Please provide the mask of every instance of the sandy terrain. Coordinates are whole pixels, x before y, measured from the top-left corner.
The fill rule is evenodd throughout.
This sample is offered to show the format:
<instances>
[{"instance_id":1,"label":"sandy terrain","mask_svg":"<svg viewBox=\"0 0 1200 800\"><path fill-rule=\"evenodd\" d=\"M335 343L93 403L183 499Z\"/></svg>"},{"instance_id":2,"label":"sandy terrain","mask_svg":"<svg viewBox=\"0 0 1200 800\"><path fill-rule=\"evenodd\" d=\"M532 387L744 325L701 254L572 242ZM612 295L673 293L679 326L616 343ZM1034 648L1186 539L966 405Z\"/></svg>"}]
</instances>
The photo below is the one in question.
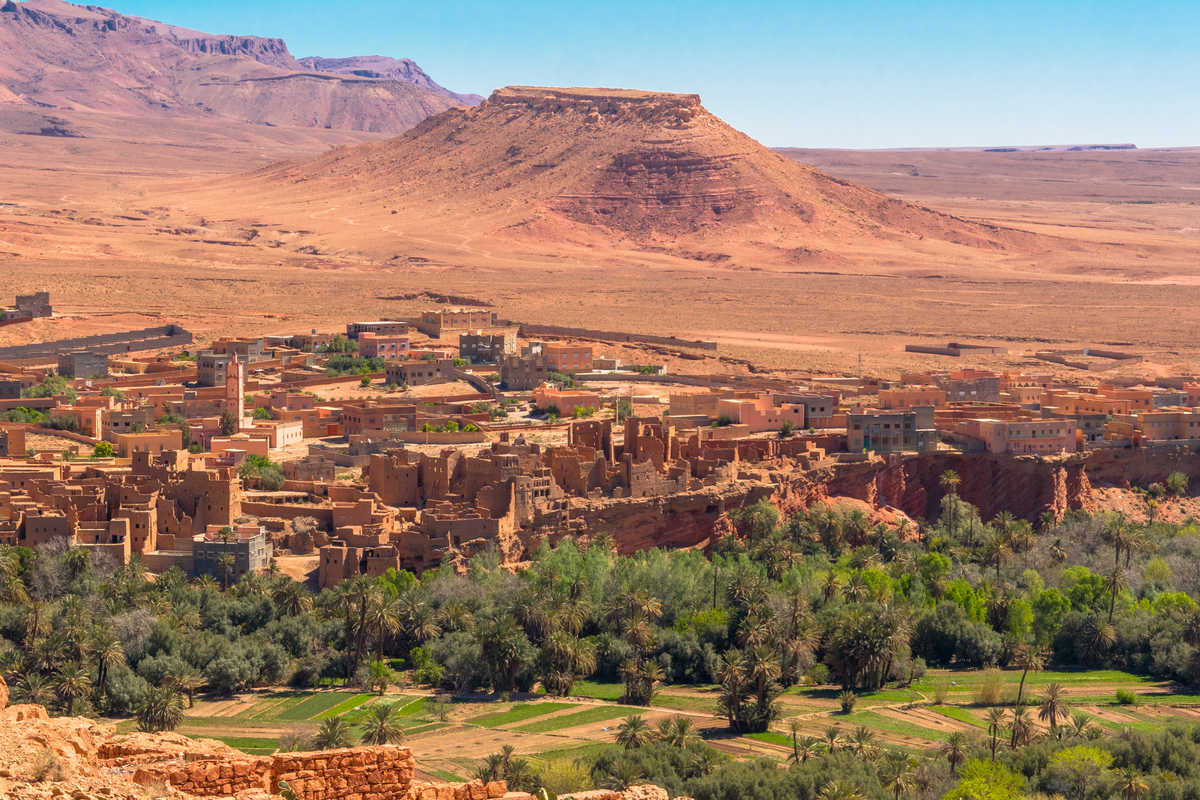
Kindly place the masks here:
<instances>
[{"instance_id":1,"label":"sandy terrain","mask_svg":"<svg viewBox=\"0 0 1200 800\"><path fill-rule=\"evenodd\" d=\"M201 121L118 125L112 117L79 113L89 137L65 140L0 132L0 299L38 288L50 289L59 318L0 330L0 344L176 322L204 336L341 329L348 319L410 315L430 306L427 301L390 299L412 291L453 292L491 303L500 317L710 339L720 342L719 356L687 361L652 348L602 346L628 363L669 362L672 371L748 374L747 367L801 377L833 373L895 375L903 369L960 367L962 359L903 353L904 343L955 340L1002 345L1009 353L970 359L975 366L1056 370L1028 356L1034 349L1107 345L1145 353L1148 362L1094 375L1194 372L1200 365L1200 351L1192 335L1200 314L1199 228L1191 202L1200 151L1173 151L1165 168L1153 152L1038 153L1059 179L1042 180L1046 165L1029 166L1013 156L995 163L994 174L1009 170L1002 193L985 174L969 192L970 165L946 171L954 181L940 189L933 165L963 158L957 152L921 151L933 177L918 183L830 162L821 166L967 219L986 219L1037 233L1035 252L1016 246L998 251L900 235L857 236L839 222L819 239L825 256L808 266L780 263L777 245L734 234L718 242L730 258L708 261L691 251L691 233L654 245L542 210L535 214L537 235L522 237L494 230L505 209L475 219L442 206L390 214L395 205L371 209L332 183L313 193L305 183L287 185L279 202L265 204L233 187L264 186L265 177L214 180L288 157L302 159L363 134L309 129L205 126ZM1084 201L1071 178L1109 174ZM1149 184L1162 199L1136 205L1128 199Z\"/></svg>"}]
</instances>

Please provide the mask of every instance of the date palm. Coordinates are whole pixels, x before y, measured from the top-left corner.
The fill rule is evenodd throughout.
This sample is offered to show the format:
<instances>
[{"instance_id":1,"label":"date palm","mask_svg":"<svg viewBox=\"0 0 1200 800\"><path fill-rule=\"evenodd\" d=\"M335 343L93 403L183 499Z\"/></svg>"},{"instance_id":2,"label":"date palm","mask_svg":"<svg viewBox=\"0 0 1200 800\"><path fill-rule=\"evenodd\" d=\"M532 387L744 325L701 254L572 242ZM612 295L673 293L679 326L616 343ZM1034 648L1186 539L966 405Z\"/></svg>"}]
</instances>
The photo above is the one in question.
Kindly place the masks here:
<instances>
[{"instance_id":1,"label":"date palm","mask_svg":"<svg viewBox=\"0 0 1200 800\"><path fill-rule=\"evenodd\" d=\"M887 778L884 784L884 788L892 792L896 800L900 800L906 794L910 793L916 786L913 773L914 759L903 754L892 754L888 759L888 765Z\"/></svg>"},{"instance_id":2,"label":"date palm","mask_svg":"<svg viewBox=\"0 0 1200 800\"><path fill-rule=\"evenodd\" d=\"M830 781L823 786L817 796L819 800L865 800L865 796L855 784L844 781Z\"/></svg>"},{"instance_id":3,"label":"date palm","mask_svg":"<svg viewBox=\"0 0 1200 800\"><path fill-rule=\"evenodd\" d=\"M1149 789L1148 783L1133 767L1127 766L1118 772L1118 787L1123 800L1139 800Z\"/></svg>"},{"instance_id":4,"label":"date palm","mask_svg":"<svg viewBox=\"0 0 1200 800\"><path fill-rule=\"evenodd\" d=\"M97 667L97 674L96 685L102 698L107 695L108 676L112 668L125 664L126 659L124 650L116 636L110 631L105 630L97 633L91 644L91 656Z\"/></svg>"},{"instance_id":5,"label":"date palm","mask_svg":"<svg viewBox=\"0 0 1200 800\"><path fill-rule=\"evenodd\" d=\"M362 723L363 732L361 740L363 744L374 745L395 744L404 740L405 734L399 723L395 704L376 703L369 708L365 719Z\"/></svg>"},{"instance_id":6,"label":"date palm","mask_svg":"<svg viewBox=\"0 0 1200 800\"><path fill-rule=\"evenodd\" d=\"M92 686L92 681L88 670L79 662L68 662L58 669L53 679L54 691L68 713L75 713L79 701L90 693Z\"/></svg>"},{"instance_id":7,"label":"date palm","mask_svg":"<svg viewBox=\"0 0 1200 800\"><path fill-rule=\"evenodd\" d=\"M1071 736L1075 738L1086 738L1093 726L1091 718L1087 714L1080 712L1074 712L1071 716Z\"/></svg>"},{"instance_id":8,"label":"date palm","mask_svg":"<svg viewBox=\"0 0 1200 800\"><path fill-rule=\"evenodd\" d=\"M1016 663L1023 670L1019 685L1018 693L1015 705L1019 707L1023 704L1023 691L1027 676L1030 671L1037 671L1041 670L1044 662L1041 653L1029 645L1023 645L1017 654Z\"/></svg>"},{"instance_id":9,"label":"date palm","mask_svg":"<svg viewBox=\"0 0 1200 800\"><path fill-rule=\"evenodd\" d=\"M334 749L348 747L352 744L352 732L351 727L342 716L335 716L322 721L314 738L315 749Z\"/></svg>"},{"instance_id":10,"label":"date palm","mask_svg":"<svg viewBox=\"0 0 1200 800\"><path fill-rule=\"evenodd\" d=\"M649 724L641 714L633 714L623 719L618 727L616 735L616 742L627 750L638 749L652 740L653 736Z\"/></svg>"},{"instance_id":11,"label":"date palm","mask_svg":"<svg viewBox=\"0 0 1200 800\"><path fill-rule=\"evenodd\" d=\"M837 751L843 741L840 734L840 728L837 726L829 726L824 732L824 740L826 745L827 751L831 754Z\"/></svg>"},{"instance_id":12,"label":"date palm","mask_svg":"<svg viewBox=\"0 0 1200 800\"><path fill-rule=\"evenodd\" d=\"M987 723L987 731L990 738L990 744L991 760L995 760L997 748L1004 728L1004 720L1006 713L1002 707L994 706L989 709L986 721Z\"/></svg>"},{"instance_id":13,"label":"date palm","mask_svg":"<svg viewBox=\"0 0 1200 800\"><path fill-rule=\"evenodd\" d=\"M875 745L875 734L864 726L858 725L851 735L849 741L849 748L856 756L863 757L873 752Z\"/></svg>"},{"instance_id":14,"label":"date palm","mask_svg":"<svg viewBox=\"0 0 1200 800\"><path fill-rule=\"evenodd\" d=\"M1039 707L1038 718L1049 725L1051 735L1058 739L1058 720L1069 718L1069 709L1065 699L1063 688L1061 684L1055 682L1047 685L1043 693Z\"/></svg>"},{"instance_id":15,"label":"date palm","mask_svg":"<svg viewBox=\"0 0 1200 800\"><path fill-rule=\"evenodd\" d=\"M953 774L957 774L959 766L965 761L969 740L964 733L956 731L950 734L941 746L940 751L950 765Z\"/></svg>"},{"instance_id":16,"label":"date palm","mask_svg":"<svg viewBox=\"0 0 1200 800\"><path fill-rule=\"evenodd\" d=\"M1023 706L1018 705L1013 708L1012 715L1010 745L1013 749L1028 742L1033 732L1033 724L1027 709Z\"/></svg>"},{"instance_id":17,"label":"date palm","mask_svg":"<svg viewBox=\"0 0 1200 800\"><path fill-rule=\"evenodd\" d=\"M699 738L691 719L681 715L674 715L673 717L661 720L657 727L659 740L670 745L675 748L684 748Z\"/></svg>"},{"instance_id":18,"label":"date palm","mask_svg":"<svg viewBox=\"0 0 1200 800\"><path fill-rule=\"evenodd\" d=\"M272 595L275 604L283 615L290 616L301 616L312 609L312 597L301 583L288 579L277 583Z\"/></svg>"},{"instance_id":19,"label":"date palm","mask_svg":"<svg viewBox=\"0 0 1200 800\"><path fill-rule=\"evenodd\" d=\"M150 732L155 732L175 729L182 720L183 715L182 704L178 693L168 686L150 688L137 708L136 712L139 730Z\"/></svg>"}]
</instances>

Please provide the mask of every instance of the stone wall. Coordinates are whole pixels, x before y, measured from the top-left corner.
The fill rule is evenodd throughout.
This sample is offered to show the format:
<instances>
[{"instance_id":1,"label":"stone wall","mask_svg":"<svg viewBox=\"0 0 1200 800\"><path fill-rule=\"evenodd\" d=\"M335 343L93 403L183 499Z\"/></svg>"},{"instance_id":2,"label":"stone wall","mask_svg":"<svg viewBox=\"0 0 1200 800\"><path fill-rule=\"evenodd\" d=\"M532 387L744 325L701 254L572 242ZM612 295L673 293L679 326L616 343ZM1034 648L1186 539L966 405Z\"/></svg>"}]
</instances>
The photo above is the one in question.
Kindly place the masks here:
<instances>
[{"instance_id":1,"label":"stone wall","mask_svg":"<svg viewBox=\"0 0 1200 800\"><path fill-rule=\"evenodd\" d=\"M183 792L198 797L225 796L252 789L278 793L281 782L285 782L301 800L391 800L407 796L413 786L414 762L411 751L408 747L377 746L310 752L284 753L261 757L226 757L144 764L135 771L134 781L145 786L166 783ZM110 759L128 757L127 753L107 750L102 747L100 757ZM504 790L490 796L485 790L479 799L503 796Z\"/></svg>"}]
</instances>

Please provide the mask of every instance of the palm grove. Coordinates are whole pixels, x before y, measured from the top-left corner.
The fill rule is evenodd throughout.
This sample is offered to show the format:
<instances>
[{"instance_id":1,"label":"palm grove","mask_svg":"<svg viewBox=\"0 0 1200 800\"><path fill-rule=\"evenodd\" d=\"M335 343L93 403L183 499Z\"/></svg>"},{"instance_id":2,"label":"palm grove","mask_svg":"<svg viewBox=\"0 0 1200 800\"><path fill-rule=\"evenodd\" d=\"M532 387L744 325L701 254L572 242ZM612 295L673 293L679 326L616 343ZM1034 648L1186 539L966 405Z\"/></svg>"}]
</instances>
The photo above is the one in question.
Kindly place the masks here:
<instances>
[{"instance_id":1,"label":"palm grove","mask_svg":"<svg viewBox=\"0 0 1200 800\"><path fill-rule=\"evenodd\" d=\"M1156 756L1130 760L1127 741L1072 722L1068 703L1025 690L1025 674L1035 669L1116 667L1193 686L1200 677L1200 526L1077 513L1033 525L1003 513L987 521L954 493L954 475L947 475L941 514L919 530L872 525L864 513L819 506L784 519L764 502L737 514L738 538L721 541L712 553L651 551L618 557L603 534L583 548L570 540L538 549L528 569L513 574L488 554L475 558L464 575L445 567L416 577L404 571L348 580L316 595L281 574L251 575L228 587L207 576L191 581L175 569L149 581L136 561L125 568L91 561L87 552L60 546L0 548L0 664L17 698L67 714L134 715L146 730L173 728L198 691L224 696L250 687L285 684L306 688L343 680L381 691L401 679L459 694L545 692L566 697L579 679L620 683L625 704L648 705L658 687L673 684L717 684L719 712L734 733L766 732L780 717L779 694L796 684L837 684L848 711L858 695L890 684L909 685L929 667L1011 667L1017 697L996 698L985 737L948 741L946 751L916 763L893 753L890 772L853 766L877 748L867 731L832 731L827 741L802 741L793 729L793 767L758 775L761 766L723 762L697 740L672 749L653 737L619 746L591 764L594 779L652 778L697 797L759 797L741 781L802 797L845 790L872 797L935 796L970 780L999 787L999 769L1026 789L1083 769L1087 791L1112 791L1121 769L1136 770L1137 797L1193 796L1157 792L1167 784ZM366 734L381 742L396 740L395 724L383 713L360 730L333 731L317 744L342 744ZM1197 747L1195 733L1144 734L1143 755ZM1200 797L1200 759L1191 757L1172 768ZM1058 757L1069 748L1086 748L1086 764L1059 768ZM1039 738L1031 719L1039 717L1050 735Z\"/></svg>"}]
</instances>

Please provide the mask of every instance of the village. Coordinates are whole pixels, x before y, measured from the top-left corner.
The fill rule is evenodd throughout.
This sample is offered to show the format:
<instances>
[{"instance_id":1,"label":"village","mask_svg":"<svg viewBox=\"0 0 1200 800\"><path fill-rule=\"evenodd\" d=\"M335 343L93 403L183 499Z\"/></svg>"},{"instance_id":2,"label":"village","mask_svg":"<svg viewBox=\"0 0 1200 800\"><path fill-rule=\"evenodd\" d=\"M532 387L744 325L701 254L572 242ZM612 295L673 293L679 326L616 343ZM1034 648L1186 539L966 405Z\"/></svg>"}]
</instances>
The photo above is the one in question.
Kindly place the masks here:
<instances>
[{"instance_id":1,"label":"village","mask_svg":"<svg viewBox=\"0 0 1200 800\"><path fill-rule=\"evenodd\" d=\"M670 373L664 363L625 364L605 348L619 341L713 352L712 343L508 323L485 309L442 305L409 319L348 322L344 330L197 342L178 326L0 349L0 543L33 547L57 541L124 565L135 559L153 574L172 568L229 582L271 568L326 588L357 574L381 575L394 568L421 571L493 550L504 563L519 564L543 541L608 536L619 551L711 545L723 515L780 491L781 475L801 476L947 453L986 454L1003 459L1062 459L1083 453L1200 444L1200 382L1190 376L1134 382L970 368L904 373L895 380L827 375L799 385L725 374ZM48 294L25 296L4 317L18 323L52 313Z\"/></svg>"}]
</instances>

